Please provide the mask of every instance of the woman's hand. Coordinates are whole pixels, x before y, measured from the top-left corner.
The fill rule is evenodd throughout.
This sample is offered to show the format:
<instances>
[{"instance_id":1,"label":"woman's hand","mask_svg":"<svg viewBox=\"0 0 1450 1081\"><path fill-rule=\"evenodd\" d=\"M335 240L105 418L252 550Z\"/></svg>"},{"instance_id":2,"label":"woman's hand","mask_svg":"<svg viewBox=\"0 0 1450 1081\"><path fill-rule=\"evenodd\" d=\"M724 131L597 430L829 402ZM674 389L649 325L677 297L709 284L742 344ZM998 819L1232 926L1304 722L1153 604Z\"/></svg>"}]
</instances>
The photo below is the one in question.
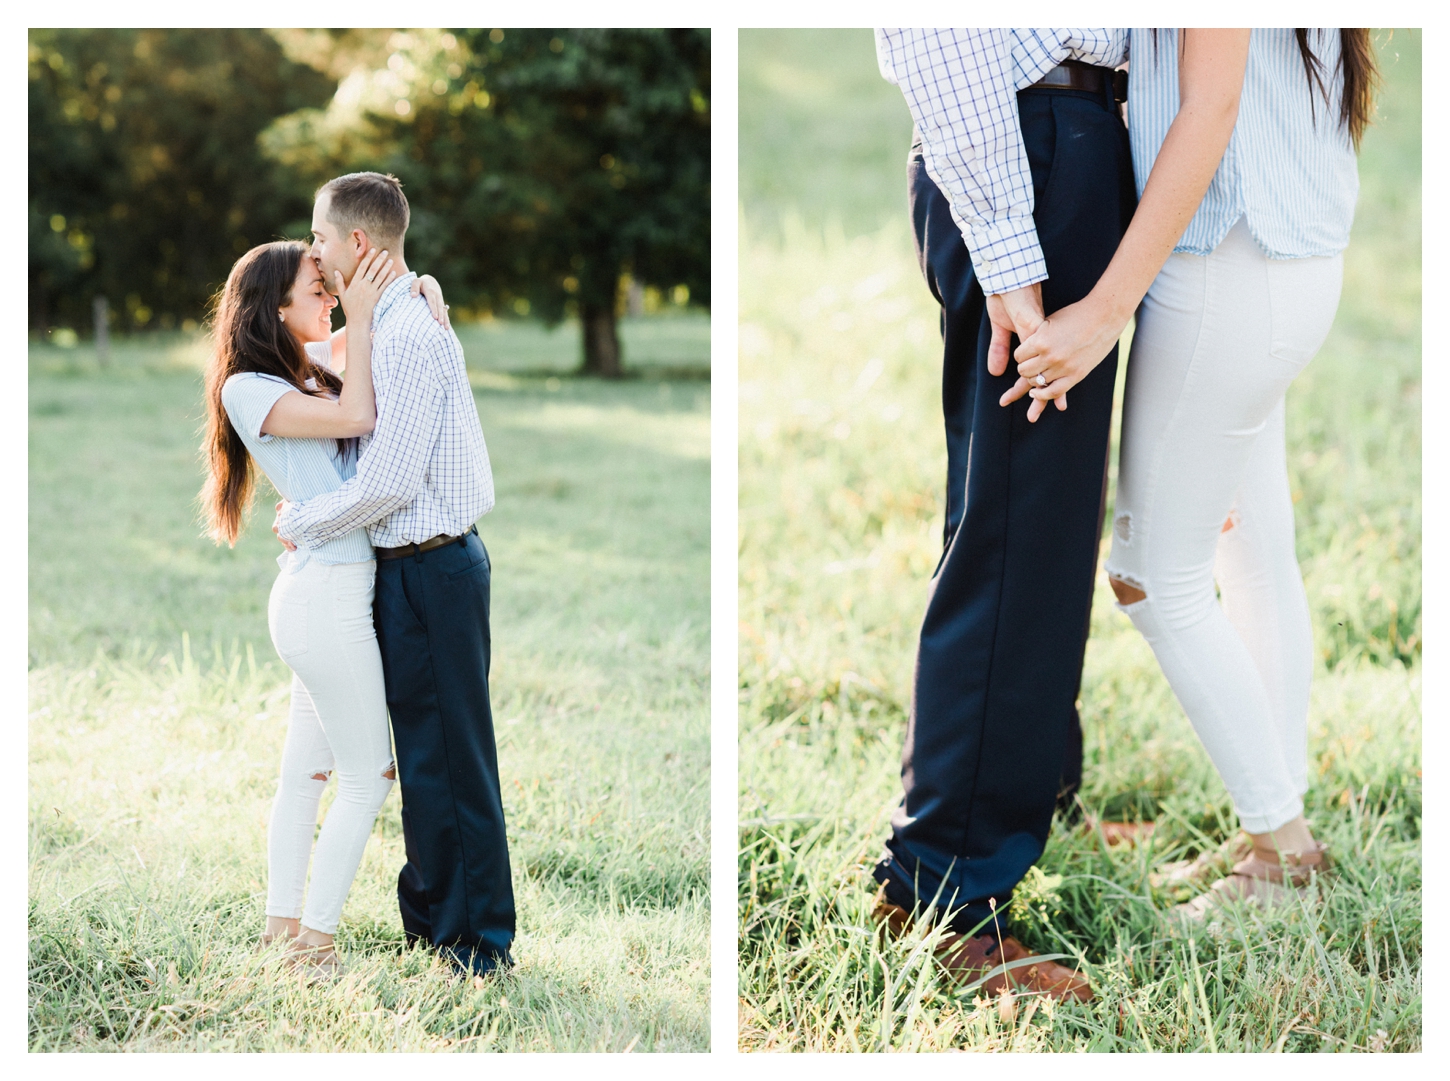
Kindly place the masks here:
<instances>
[{"instance_id":1,"label":"woman's hand","mask_svg":"<svg viewBox=\"0 0 1450 1081\"><path fill-rule=\"evenodd\" d=\"M352 277L351 281L344 286L340 272L334 272L338 295L349 325L356 320L369 326L373 310L382 293L397 276L387 251L372 249L359 265Z\"/></svg>"},{"instance_id":2,"label":"woman's hand","mask_svg":"<svg viewBox=\"0 0 1450 1081\"><path fill-rule=\"evenodd\" d=\"M1028 420L1035 422L1045 409L1048 401L1056 400L1060 410L1066 407L1063 396L1094 369L1116 345L1127 322L1126 318L1107 310L1091 296L1059 310L1042 321L1035 333L1019 345L1014 355L1018 365L1018 380L999 400L1005 406L1029 394L1034 400L1028 411Z\"/></svg>"},{"instance_id":3,"label":"woman's hand","mask_svg":"<svg viewBox=\"0 0 1450 1081\"><path fill-rule=\"evenodd\" d=\"M416 277L411 286L410 295L415 297L421 294L425 297L433 317L445 328L452 329L448 313L448 306L444 301L440 285L432 276L427 274Z\"/></svg>"}]
</instances>

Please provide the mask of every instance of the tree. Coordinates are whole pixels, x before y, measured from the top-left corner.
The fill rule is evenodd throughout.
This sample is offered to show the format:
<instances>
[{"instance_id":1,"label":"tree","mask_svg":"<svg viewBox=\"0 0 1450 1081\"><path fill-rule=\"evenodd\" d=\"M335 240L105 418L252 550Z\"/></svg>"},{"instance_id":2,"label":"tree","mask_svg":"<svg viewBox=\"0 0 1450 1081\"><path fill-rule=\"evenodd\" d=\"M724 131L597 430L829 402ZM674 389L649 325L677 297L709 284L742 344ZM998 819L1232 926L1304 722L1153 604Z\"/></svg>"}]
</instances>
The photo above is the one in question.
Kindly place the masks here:
<instances>
[{"instance_id":1,"label":"tree","mask_svg":"<svg viewBox=\"0 0 1450 1081\"><path fill-rule=\"evenodd\" d=\"M256 137L280 115L327 103L337 84L313 68L288 59L274 39L262 31L239 30L31 30L29 38L29 215L30 325L86 327L95 293L111 297L125 328L168 326L199 315L239 254L258 243L277 238L290 223L308 219L310 195L260 150Z\"/></svg>"},{"instance_id":2,"label":"tree","mask_svg":"<svg viewBox=\"0 0 1450 1081\"><path fill-rule=\"evenodd\" d=\"M333 74L353 65L330 109L299 113L278 123L264 141L275 158L318 183L342 170L378 169L401 177L413 208L407 258L442 278L455 298L476 310L529 312L551 323L577 313L584 328L584 370L612 377L622 372L616 322L621 276L666 290L683 286L694 301L709 302L709 32L703 30L456 30L391 35L388 54L363 38L333 38ZM278 33L292 56L316 59L329 51L317 32Z\"/></svg>"}]
</instances>

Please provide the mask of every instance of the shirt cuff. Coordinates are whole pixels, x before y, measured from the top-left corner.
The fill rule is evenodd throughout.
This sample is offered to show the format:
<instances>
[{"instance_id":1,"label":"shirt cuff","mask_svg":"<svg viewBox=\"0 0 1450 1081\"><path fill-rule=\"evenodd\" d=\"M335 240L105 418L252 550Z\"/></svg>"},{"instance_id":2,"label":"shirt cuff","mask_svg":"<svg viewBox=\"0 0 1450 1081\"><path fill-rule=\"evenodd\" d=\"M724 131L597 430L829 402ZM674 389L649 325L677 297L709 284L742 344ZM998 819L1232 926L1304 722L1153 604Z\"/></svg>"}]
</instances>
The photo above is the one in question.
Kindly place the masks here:
<instances>
[{"instance_id":1,"label":"shirt cuff","mask_svg":"<svg viewBox=\"0 0 1450 1081\"><path fill-rule=\"evenodd\" d=\"M312 545L308 544L301 534L302 529L301 525L297 520L299 513L298 504L288 501L277 523L278 529L278 536L294 544L298 549L311 549Z\"/></svg>"},{"instance_id":2,"label":"shirt cuff","mask_svg":"<svg viewBox=\"0 0 1450 1081\"><path fill-rule=\"evenodd\" d=\"M1049 278L1032 217L1014 215L996 222L982 224L964 231L964 238L971 256L973 267L985 294L994 295L1025 287Z\"/></svg>"}]
</instances>

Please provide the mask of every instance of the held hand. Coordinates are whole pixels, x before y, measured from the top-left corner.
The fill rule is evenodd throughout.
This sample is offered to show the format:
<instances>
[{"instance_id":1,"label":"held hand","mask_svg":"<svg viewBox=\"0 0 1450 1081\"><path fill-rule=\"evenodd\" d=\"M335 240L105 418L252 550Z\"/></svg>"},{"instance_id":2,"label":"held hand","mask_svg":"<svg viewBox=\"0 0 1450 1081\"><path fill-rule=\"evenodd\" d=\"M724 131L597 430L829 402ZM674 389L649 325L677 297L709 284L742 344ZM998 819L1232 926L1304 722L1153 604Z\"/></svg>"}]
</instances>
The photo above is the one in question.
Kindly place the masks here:
<instances>
[{"instance_id":1,"label":"held hand","mask_svg":"<svg viewBox=\"0 0 1450 1081\"><path fill-rule=\"evenodd\" d=\"M386 250L380 251L372 249L362 261L354 273L350 282L344 286L340 272L334 272L337 289L344 312L349 322L355 320L370 320L372 312L381 294L398 275Z\"/></svg>"},{"instance_id":2,"label":"held hand","mask_svg":"<svg viewBox=\"0 0 1450 1081\"><path fill-rule=\"evenodd\" d=\"M1015 354L1018 367L1018 381L1000 400L1004 406L1028 393L1034 400L1027 418L1033 422L1040 416L1048 401L1062 402L1063 395L1084 378L1103 360L1116 344L1126 324L1089 298L1059 310L1043 321L1036 333L1019 346Z\"/></svg>"},{"instance_id":3,"label":"held hand","mask_svg":"<svg viewBox=\"0 0 1450 1081\"><path fill-rule=\"evenodd\" d=\"M1040 282L1001 294L989 295L986 299L986 310L992 326L992 333L988 356L988 370L994 377L1005 374L1010 356L1010 336L1015 332L1020 340L1025 340L1036 331L1043 318Z\"/></svg>"},{"instance_id":4,"label":"held hand","mask_svg":"<svg viewBox=\"0 0 1450 1081\"><path fill-rule=\"evenodd\" d=\"M1033 390L1033 385L1026 379L1019 377L1014 385L1000 399L999 404L1005 407L1016 401ZM1027 417L1029 422L1035 423L1046 409L1046 400L1034 399L1028 408ZM1052 399L1058 411L1065 411L1067 407L1067 395L1065 389L1060 395Z\"/></svg>"},{"instance_id":5,"label":"held hand","mask_svg":"<svg viewBox=\"0 0 1450 1081\"><path fill-rule=\"evenodd\" d=\"M451 329L451 324L448 314L449 306L445 303L439 283L430 275L425 274L415 278L410 289L410 295L414 297L423 294L433 316L443 327Z\"/></svg>"},{"instance_id":6,"label":"held hand","mask_svg":"<svg viewBox=\"0 0 1450 1081\"><path fill-rule=\"evenodd\" d=\"M272 530L278 537L279 541L288 552L296 551L296 545L281 536L279 532L280 519L283 511L288 501L282 500L276 503L274 521L272 525Z\"/></svg>"}]
</instances>

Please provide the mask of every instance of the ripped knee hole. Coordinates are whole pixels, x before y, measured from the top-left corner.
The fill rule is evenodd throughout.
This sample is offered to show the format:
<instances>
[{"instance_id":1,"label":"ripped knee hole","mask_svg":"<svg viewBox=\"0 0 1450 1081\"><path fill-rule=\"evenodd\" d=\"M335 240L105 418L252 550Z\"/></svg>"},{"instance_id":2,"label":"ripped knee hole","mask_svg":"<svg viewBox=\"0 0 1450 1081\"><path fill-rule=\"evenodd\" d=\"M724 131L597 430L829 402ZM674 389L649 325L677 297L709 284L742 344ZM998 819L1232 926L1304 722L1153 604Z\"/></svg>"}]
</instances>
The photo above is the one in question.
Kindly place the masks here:
<instances>
[{"instance_id":1,"label":"ripped knee hole","mask_svg":"<svg viewBox=\"0 0 1450 1081\"><path fill-rule=\"evenodd\" d=\"M1110 577L1109 581L1119 604L1126 606L1140 602L1146 598L1146 591L1116 577Z\"/></svg>"},{"instance_id":2,"label":"ripped knee hole","mask_svg":"<svg viewBox=\"0 0 1450 1081\"><path fill-rule=\"evenodd\" d=\"M396 768L395 764L390 763L388 767L381 774L382 777L391 781L396 780Z\"/></svg>"}]
</instances>

